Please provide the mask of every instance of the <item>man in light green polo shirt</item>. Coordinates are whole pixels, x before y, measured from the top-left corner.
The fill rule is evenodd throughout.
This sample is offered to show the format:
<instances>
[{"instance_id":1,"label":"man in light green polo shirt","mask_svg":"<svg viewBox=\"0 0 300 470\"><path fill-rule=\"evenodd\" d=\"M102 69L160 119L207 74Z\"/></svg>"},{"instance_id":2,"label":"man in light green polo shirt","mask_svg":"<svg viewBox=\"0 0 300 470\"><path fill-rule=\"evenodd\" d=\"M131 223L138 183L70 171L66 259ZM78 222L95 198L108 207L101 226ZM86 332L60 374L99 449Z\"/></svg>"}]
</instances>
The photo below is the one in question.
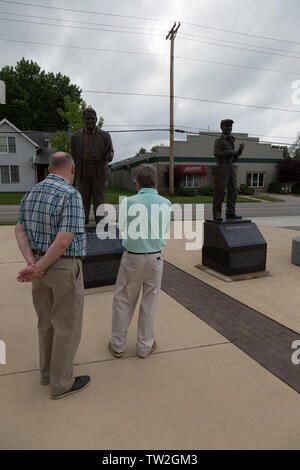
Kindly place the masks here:
<instances>
[{"instance_id":1,"label":"man in light green polo shirt","mask_svg":"<svg viewBox=\"0 0 300 470\"><path fill-rule=\"evenodd\" d=\"M118 358L122 357L126 348L127 331L133 315L141 289L142 287L142 297L139 310L138 326L136 350L139 357L144 358L156 349L155 332L155 319L163 269L163 259L161 251L166 245L165 236L170 230L171 202L159 195L156 188L156 171L151 165L141 165L134 172L133 177L138 191L137 195L124 199L121 204L119 214L119 228L122 234L122 243L126 251L123 253L114 292L113 301L112 336L108 346L113 356Z\"/></svg>"}]
</instances>

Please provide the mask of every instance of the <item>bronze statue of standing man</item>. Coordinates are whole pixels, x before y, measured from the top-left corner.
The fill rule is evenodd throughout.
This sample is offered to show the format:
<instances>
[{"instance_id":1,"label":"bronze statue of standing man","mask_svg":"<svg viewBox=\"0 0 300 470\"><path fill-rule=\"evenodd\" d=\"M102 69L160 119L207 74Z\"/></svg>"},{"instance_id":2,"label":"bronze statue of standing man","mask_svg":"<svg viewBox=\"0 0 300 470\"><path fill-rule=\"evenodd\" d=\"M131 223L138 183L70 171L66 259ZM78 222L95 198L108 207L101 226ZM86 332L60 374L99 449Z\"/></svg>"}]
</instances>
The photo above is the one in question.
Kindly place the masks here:
<instances>
[{"instance_id":1,"label":"bronze statue of standing man","mask_svg":"<svg viewBox=\"0 0 300 470\"><path fill-rule=\"evenodd\" d=\"M213 206L213 216L215 221L222 222L222 206L225 196L225 192L227 188L227 198L226 219L237 220L242 219L242 217L237 216L235 210L237 196L238 192L234 166L246 146L242 143L237 151L235 149L235 139L232 135L232 128L234 121L230 119L226 119L221 121L222 136L215 140L214 152L217 162L215 174L215 182Z\"/></svg>"},{"instance_id":2,"label":"bronze statue of standing man","mask_svg":"<svg viewBox=\"0 0 300 470\"><path fill-rule=\"evenodd\" d=\"M83 113L84 128L74 133L71 139L71 153L75 163L75 184L82 196L85 213L86 224L88 224L91 204L91 198L93 198L93 206L96 223L103 218L96 215L98 206L104 203L105 186L105 182L107 178L107 163L112 161L114 153L111 137L109 133L104 131L97 126L97 116L95 111L91 108L86 108Z\"/></svg>"}]
</instances>

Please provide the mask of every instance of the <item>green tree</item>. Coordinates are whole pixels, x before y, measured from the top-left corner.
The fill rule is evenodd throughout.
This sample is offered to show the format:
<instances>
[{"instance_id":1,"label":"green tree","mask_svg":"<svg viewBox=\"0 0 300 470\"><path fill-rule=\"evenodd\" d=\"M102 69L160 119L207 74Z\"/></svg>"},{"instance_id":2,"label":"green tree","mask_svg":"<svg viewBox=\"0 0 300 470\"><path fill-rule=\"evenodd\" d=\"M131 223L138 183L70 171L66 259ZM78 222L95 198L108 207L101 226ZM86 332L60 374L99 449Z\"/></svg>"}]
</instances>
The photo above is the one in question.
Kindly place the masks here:
<instances>
[{"instance_id":1,"label":"green tree","mask_svg":"<svg viewBox=\"0 0 300 470\"><path fill-rule=\"evenodd\" d=\"M290 158L288 147L284 146L283 149L283 157L284 159L289 158Z\"/></svg>"},{"instance_id":2,"label":"green tree","mask_svg":"<svg viewBox=\"0 0 300 470\"><path fill-rule=\"evenodd\" d=\"M81 103L71 100L70 96L64 96L64 109L58 108L57 111L62 120L66 121L68 124L68 133L64 130L60 130L56 132L56 138L50 137L50 142L58 151L62 151L70 153L71 149L71 142L70 135L83 127L84 127L83 114L84 109L87 108L86 102L81 100ZM97 125L101 128L104 122L104 118L100 117Z\"/></svg>"},{"instance_id":3,"label":"green tree","mask_svg":"<svg viewBox=\"0 0 300 470\"><path fill-rule=\"evenodd\" d=\"M64 107L64 96L70 96L71 100L79 104L82 102L81 95L82 90L77 86L70 83L69 77L61 74L46 73L38 64L32 61L28 61L22 58L15 67L7 66L3 67L0 71L0 79L6 83L6 105L0 105L0 120L6 118L22 130L34 130L54 132L58 130L68 130L68 122L57 113L57 109Z\"/></svg>"},{"instance_id":4,"label":"green tree","mask_svg":"<svg viewBox=\"0 0 300 470\"><path fill-rule=\"evenodd\" d=\"M151 148L151 152L156 153L158 153L158 151L160 147L164 147L164 144L159 144L161 145L156 145Z\"/></svg>"},{"instance_id":5,"label":"green tree","mask_svg":"<svg viewBox=\"0 0 300 470\"><path fill-rule=\"evenodd\" d=\"M138 151L138 155L141 154L146 154L147 152L148 151L144 148L140 148L139 153Z\"/></svg>"},{"instance_id":6,"label":"green tree","mask_svg":"<svg viewBox=\"0 0 300 470\"><path fill-rule=\"evenodd\" d=\"M277 165L277 181L281 183L284 190L284 192L290 193L292 186L300 181L300 161L294 158L287 158L280 161Z\"/></svg>"}]
</instances>

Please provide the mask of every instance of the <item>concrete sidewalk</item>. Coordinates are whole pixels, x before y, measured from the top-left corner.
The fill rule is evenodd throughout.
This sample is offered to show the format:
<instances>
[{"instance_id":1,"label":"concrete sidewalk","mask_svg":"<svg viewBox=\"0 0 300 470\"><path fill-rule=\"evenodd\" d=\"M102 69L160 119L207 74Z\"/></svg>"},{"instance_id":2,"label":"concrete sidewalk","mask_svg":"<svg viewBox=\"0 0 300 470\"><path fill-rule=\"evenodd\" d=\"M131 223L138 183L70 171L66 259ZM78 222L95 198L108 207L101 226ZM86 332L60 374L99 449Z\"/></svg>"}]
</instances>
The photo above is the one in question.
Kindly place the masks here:
<instances>
[{"instance_id":1,"label":"concrete sidewalk","mask_svg":"<svg viewBox=\"0 0 300 470\"><path fill-rule=\"evenodd\" d=\"M50 400L49 387L40 385L39 380L36 320L32 305L30 286L16 283L16 274L24 264L16 246L13 227L0 227L0 269L1 295L0 338L7 344L7 365L0 365L0 449L281 449L299 449L300 419L299 394L265 369L167 294L162 292L159 300L157 332L158 350L144 361L135 356L136 319L129 329L127 354L120 360L112 358L107 348L111 325L112 290L108 288L86 291L83 336L76 358L75 374L90 374L92 378L91 386L84 392L56 401ZM268 267L273 277L227 284L193 267L201 261L201 252L185 252L184 240L170 240L165 251L166 260L232 297L250 306L299 333L299 302L297 295L300 278L300 269L290 263L291 240L298 232L267 227L261 230L268 242Z\"/></svg>"}]
</instances>

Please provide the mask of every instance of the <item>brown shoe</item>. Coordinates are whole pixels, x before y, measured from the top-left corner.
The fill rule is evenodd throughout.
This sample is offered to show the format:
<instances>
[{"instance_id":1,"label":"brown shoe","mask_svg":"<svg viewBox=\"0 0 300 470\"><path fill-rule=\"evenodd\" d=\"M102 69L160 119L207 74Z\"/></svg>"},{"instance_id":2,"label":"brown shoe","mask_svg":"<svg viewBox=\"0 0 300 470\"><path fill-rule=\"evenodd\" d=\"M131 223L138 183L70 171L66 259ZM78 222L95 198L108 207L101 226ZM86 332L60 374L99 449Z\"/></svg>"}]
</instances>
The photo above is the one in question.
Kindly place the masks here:
<instances>
[{"instance_id":1,"label":"brown shoe","mask_svg":"<svg viewBox=\"0 0 300 470\"><path fill-rule=\"evenodd\" d=\"M108 344L108 348L112 355L116 358L122 358L124 354L124 352L119 352L121 353L116 352L112 347L110 343Z\"/></svg>"},{"instance_id":2,"label":"brown shoe","mask_svg":"<svg viewBox=\"0 0 300 470\"><path fill-rule=\"evenodd\" d=\"M152 347L149 351L145 356L142 356L138 354L136 355L140 358L146 358L157 349L157 344L155 340L154 341Z\"/></svg>"}]
</instances>

